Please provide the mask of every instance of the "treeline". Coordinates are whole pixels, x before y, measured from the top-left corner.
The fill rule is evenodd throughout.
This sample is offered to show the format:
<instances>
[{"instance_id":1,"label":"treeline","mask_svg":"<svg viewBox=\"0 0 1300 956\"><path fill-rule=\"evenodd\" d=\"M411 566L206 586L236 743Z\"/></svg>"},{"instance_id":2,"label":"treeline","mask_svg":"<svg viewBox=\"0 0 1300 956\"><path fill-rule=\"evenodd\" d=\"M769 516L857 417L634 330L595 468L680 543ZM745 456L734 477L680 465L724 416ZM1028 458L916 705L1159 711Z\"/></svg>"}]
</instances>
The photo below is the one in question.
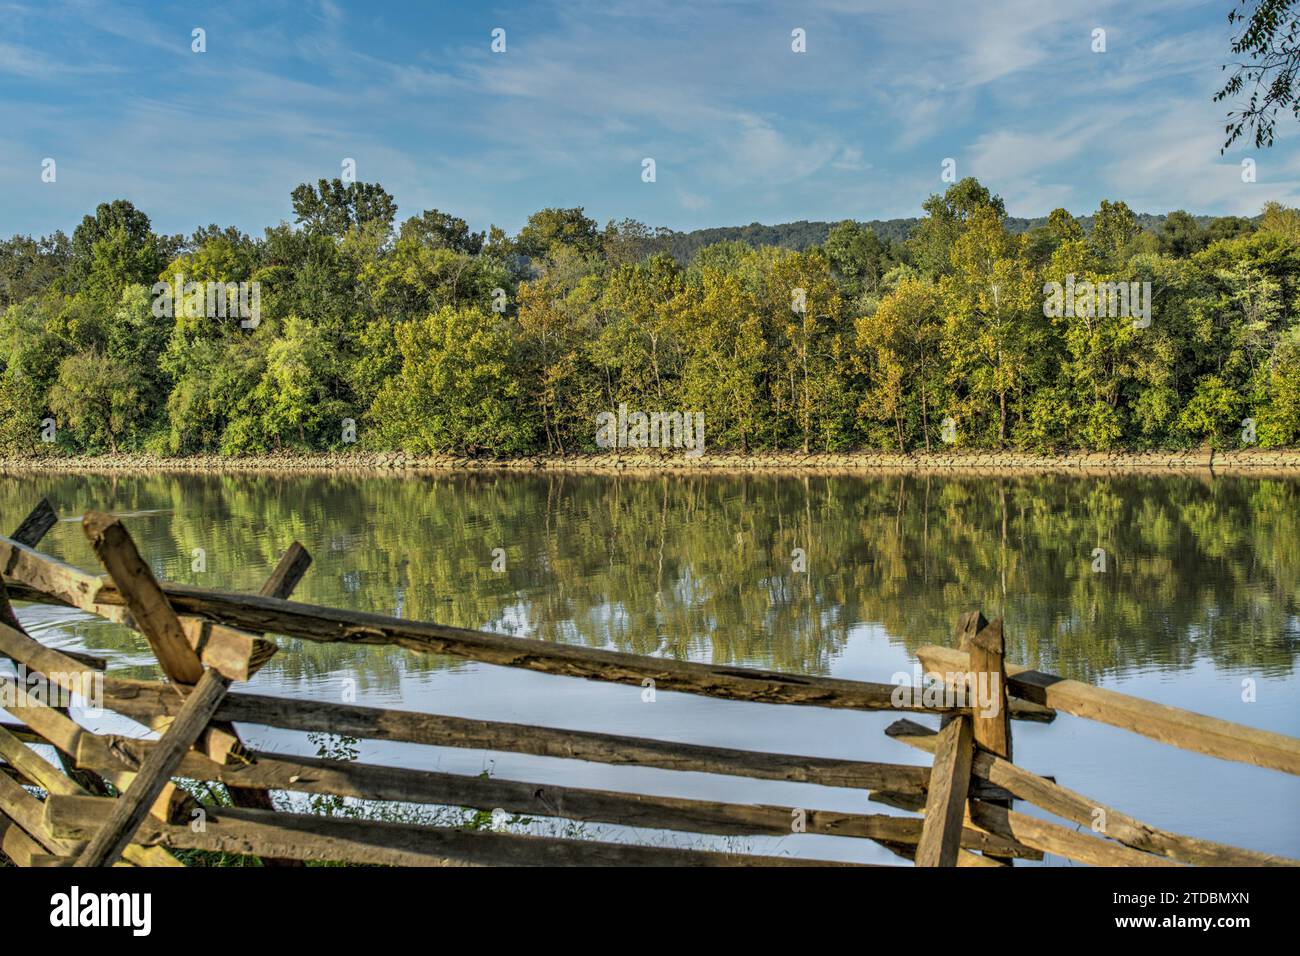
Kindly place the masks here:
<instances>
[{"instance_id":1,"label":"treeline","mask_svg":"<svg viewBox=\"0 0 1300 956\"><path fill-rule=\"evenodd\" d=\"M800 220L795 222L767 225L755 222L745 226L717 227L669 233L668 249L680 264L687 265L702 248L716 243L735 241L754 247L771 246L800 251L824 244L827 240L831 231L839 223ZM854 224L871 231L885 244L904 242L920 220L915 218L855 222Z\"/></svg>"},{"instance_id":2,"label":"treeline","mask_svg":"<svg viewBox=\"0 0 1300 956\"><path fill-rule=\"evenodd\" d=\"M801 220L795 222L767 225L755 222L745 226L718 227L667 233L667 248L679 263L688 264L697 252L706 246L726 241L738 241L754 247L768 245L800 251L825 243L830 233L840 223ZM889 243L904 243L922 220L918 218L897 218L888 220L857 221L856 225L869 229L880 239ZM1007 216L1003 221L1009 233L1018 234L1040 229L1047 225L1048 217L1024 218ZM1139 213L1136 217L1138 228L1160 233L1167 216ZM1208 228L1216 217L1196 215L1195 220L1200 227ZM1076 219L1086 232L1092 229L1092 216L1083 216Z\"/></svg>"},{"instance_id":3,"label":"treeline","mask_svg":"<svg viewBox=\"0 0 1300 956\"><path fill-rule=\"evenodd\" d=\"M1041 224L1017 232L1000 199L970 178L929 199L906 239L888 238L849 220L803 251L726 241L704 246L682 264L672 254L673 233L626 220L601 227L578 209L542 209L514 237L497 228L475 233L459 218L432 209L398 224L396 204L379 185L324 180L292 191L295 224L280 223L256 238L213 224L188 237L157 235L145 214L124 200L103 204L68 236L16 237L0 244L0 449L8 454L117 452L242 454L351 447L503 456L595 450L597 413L617 409L703 412L709 450L981 447L1105 449L1300 444L1300 328L1295 309L1300 262L1300 212L1270 202L1258 218L1201 219L1176 211L1150 229L1122 202L1107 202L1083 221L1058 208ZM1150 289L1149 320L1121 308L1045 308L1046 283L1081 289L1123 282ZM253 322L214 313L205 286L256 282L259 310ZM200 290L163 310L159 289Z\"/></svg>"}]
</instances>

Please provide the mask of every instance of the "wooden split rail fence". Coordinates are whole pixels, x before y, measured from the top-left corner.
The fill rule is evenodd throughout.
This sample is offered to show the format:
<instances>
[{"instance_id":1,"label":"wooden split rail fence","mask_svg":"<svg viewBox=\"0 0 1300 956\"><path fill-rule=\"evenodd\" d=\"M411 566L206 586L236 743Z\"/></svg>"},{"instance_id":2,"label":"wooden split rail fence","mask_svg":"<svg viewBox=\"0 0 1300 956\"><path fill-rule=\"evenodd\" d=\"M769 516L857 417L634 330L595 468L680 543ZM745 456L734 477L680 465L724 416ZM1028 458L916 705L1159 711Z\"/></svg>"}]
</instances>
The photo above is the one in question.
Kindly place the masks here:
<instances>
[{"instance_id":1,"label":"wooden split rail fence","mask_svg":"<svg viewBox=\"0 0 1300 956\"><path fill-rule=\"evenodd\" d=\"M289 597L312 560L298 543L288 550L256 596L158 581L119 519L92 511L81 524L105 573L73 568L35 549L58 517L44 500L9 537L0 537L0 654L14 662L19 677L0 677L0 700L15 720L0 723L0 854L19 866L178 866L185 851L241 854L284 868L319 861L391 865L821 865L815 860L291 812L272 800L276 792L453 807L661 831L734 837L814 833L872 840L918 865L1001 866L1050 854L1093 865L1296 865L1296 861L1158 829L1013 763L1010 719L1050 721L1059 711L1112 724L1182 748L1300 774L1300 741L1005 664L1002 623L971 612L958 623L958 648L927 647L918 654L928 670L944 675L943 686L915 688L662 659L537 641L290 601ZM291 700L230 689L250 679L277 651L276 635L322 642L380 644L551 674L768 704L937 714L938 731L904 718L887 727L890 738L933 755L931 767L771 753L318 701ZM851 812L711 801L522 782L336 759L259 752L243 743L237 724L383 740L849 788L880 804L920 814ZM70 606L131 626L145 636L167 680L142 682L111 675L102 659L47 647L24 631L9 598ZM152 729L157 738L95 733L75 721L58 692L97 697L106 709ZM226 789L230 800L200 805L186 780ZM1048 812L1064 824L1013 810L1017 799Z\"/></svg>"}]
</instances>

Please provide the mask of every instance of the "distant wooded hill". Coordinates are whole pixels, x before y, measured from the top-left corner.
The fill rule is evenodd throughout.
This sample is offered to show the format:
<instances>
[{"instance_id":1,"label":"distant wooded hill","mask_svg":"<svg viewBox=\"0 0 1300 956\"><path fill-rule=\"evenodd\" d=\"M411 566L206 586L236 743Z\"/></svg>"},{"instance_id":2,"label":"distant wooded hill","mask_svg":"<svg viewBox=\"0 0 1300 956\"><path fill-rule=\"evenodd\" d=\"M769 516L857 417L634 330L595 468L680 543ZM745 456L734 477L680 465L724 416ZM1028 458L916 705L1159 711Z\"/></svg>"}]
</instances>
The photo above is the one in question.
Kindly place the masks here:
<instances>
[{"instance_id":1,"label":"distant wooded hill","mask_svg":"<svg viewBox=\"0 0 1300 956\"><path fill-rule=\"evenodd\" d=\"M801 251L824 242L836 222L799 220L795 222L767 225L755 222L744 226L717 227L672 233L670 240L671 254L680 262L688 262L699 249L720 242L737 240L753 247L769 245ZM922 221L919 217L861 221L884 241L904 241L915 225ZM1047 216L1032 218L1006 217L1006 229L1012 233L1022 233L1046 224ZM1168 215L1143 213L1135 216L1140 229L1158 232ZM1218 217L1203 215L1193 217L1203 229ZM1075 217L1087 232L1091 232L1093 217L1089 216Z\"/></svg>"}]
</instances>

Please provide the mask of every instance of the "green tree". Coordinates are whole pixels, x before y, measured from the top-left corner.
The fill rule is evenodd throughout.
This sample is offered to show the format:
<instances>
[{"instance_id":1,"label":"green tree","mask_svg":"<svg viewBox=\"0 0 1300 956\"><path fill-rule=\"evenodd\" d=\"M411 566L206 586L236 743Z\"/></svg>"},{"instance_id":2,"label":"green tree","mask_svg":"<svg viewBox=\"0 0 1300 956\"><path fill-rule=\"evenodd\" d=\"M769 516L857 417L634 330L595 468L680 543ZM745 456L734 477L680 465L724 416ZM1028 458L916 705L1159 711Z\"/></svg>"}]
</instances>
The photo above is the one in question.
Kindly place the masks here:
<instances>
[{"instance_id":1,"label":"green tree","mask_svg":"<svg viewBox=\"0 0 1300 956\"><path fill-rule=\"evenodd\" d=\"M1261 412L1258 433L1260 444L1266 447L1279 447L1300 445L1300 324L1295 324L1280 338L1267 366L1267 389Z\"/></svg>"},{"instance_id":2,"label":"green tree","mask_svg":"<svg viewBox=\"0 0 1300 956\"><path fill-rule=\"evenodd\" d=\"M222 450L228 455L292 447L307 450L331 447L341 440L343 420L352 408L331 395L329 384L336 375L331 367L337 358L325 345L324 336L305 319L290 314L281 332L267 347L262 376L241 413L233 416L223 435Z\"/></svg>"},{"instance_id":3,"label":"green tree","mask_svg":"<svg viewBox=\"0 0 1300 956\"><path fill-rule=\"evenodd\" d=\"M15 236L8 240L0 240L0 311L12 304L51 290L61 290L71 259L71 241L60 230L51 235L38 240L27 236Z\"/></svg>"},{"instance_id":4,"label":"green tree","mask_svg":"<svg viewBox=\"0 0 1300 956\"><path fill-rule=\"evenodd\" d=\"M1206 375L1198 380L1189 399L1178 416L1178 427L1191 438L1215 440L1220 439L1237 426L1241 420L1244 403L1243 397L1238 390L1216 375Z\"/></svg>"},{"instance_id":5,"label":"green tree","mask_svg":"<svg viewBox=\"0 0 1300 956\"><path fill-rule=\"evenodd\" d=\"M913 430L919 428L926 451L931 449L932 409L941 398L943 369L940 349L943 331L943 299L938 287L929 280L915 277L903 279L874 312L857 319L857 340L859 351L871 357L873 386L862 402L861 414L891 422L899 451L905 450L912 440Z\"/></svg>"},{"instance_id":6,"label":"green tree","mask_svg":"<svg viewBox=\"0 0 1300 956\"><path fill-rule=\"evenodd\" d=\"M881 241L871 229L851 220L846 220L831 227L823 249L844 289L845 297L852 302L865 294L878 292L885 273L896 263L887 244Z\"/></svg>"},{"instance_id":7,"label":"green tree","mask_svg":"<svg viewBox=\"0 0 1300 956\"><path fill-rule=\"evenodd\" d=\"M444 307L424 318L398 325L395 338L403 360L400 373L382 389L371 414L382 439L415 453L453 452L471 455L521 455L533 450L537 429L535 416L522 406L516 359L517 347L511 334L492 314L481 309Z\"/></svg>"},{"instance_id":8,"label":"green tree","mask_svg":"<svg viewBox=\"0 0 1300 956\"><path fill-rule=\"evenodd\" d=\"M932 195L923 204L926 216L914 229L907 242L907 246L917 264L925 274L936 276L950 274L953 270L953 247L968 221L979 209L993 209L998 220L1005 218L1005 208L1002 200L971 176L949 186L942 196Z\"/></svg>"},{"instance_id":9,"label":"green tree","mask_svg":"<svg viewBox=\"0 0 1300 956\"><path fill-rule=\"evenodd\" d=\"M540 259L548 255L555 244L571 247L581 255L595 255L600 247L600 236L596 222L585 215L582 207L571 208L547 208L532 214L516 238L515 247L518 253L534 260Z\"/></svg>"},{"instance_id":10,"label":"green tree","mask_svg":"<svg viewBox=\"0 0 1300 956\"><path fill-rule=\"evenodd\" d=\"M86 215L73 233L70 247L69 276L74 289L87 279L96 264L95 250L101 243L112 242L117 247L112 254L113 258L139 271L121 276L121 283L114 293L120 292L120 286L133 282L146 283L158 272L162 257L148 216L126 200L120 199L99 204L94 215Z\"/></svg>"},{"instance_id":11,"label":"green tree","mask_svg":"<svg viewBox=\"0 0 1300 956\"><path fill-rule=\"evenodd\" d=\"M60 364L57 379L50 393L50 407L58 422L72 431L82 449L93 453L106 450L117 454L124 439L130 434L145 410L132 370L104 355L95 353L80 353L64 359Z\"/></svg>"},{"instance_id":12,"label":"green tree","mask_svg":"<svg viewBox=\"0 0 1300 956\"><path fill-rule=\"evenodd\" d=\"M1188 258L1205 246L1207 240L1204 232L1195 218L1183 210L1175 210L1167 215L1160 232L1160 251L1164 254L1179 258Z\"/></svg>"},{"instance_id":13,"label":"green tree","mask_svg":"<svg viewBox=\"0 0 1300 956\"><path fill-rule=\"evenodd\" d=\"M1264 205L1259 226L1260 231L1271 232L1280 235L1293 242L1300 242L1300 210L1285 206L1277 201L1270 201Z\"/></svg>"},{"instance_id":14,"label":"green tree","mask_svg":"<svg viewBox=\"0 0 1300 956\"><path fill-rule=\"evenodd\" d=\"M664 227L652 228L637 220L626 218L618 222L610 219L601 235L601 251L604 259L612 267L639 263L651 256L667 253L671 232Z\"/></svg>"},{"instance_id":15,"label":"green tree","mask_svg":"<svg viewBox=\"0 0 1300 956\"><path fill-rule=\"evenodd\" d=\"M435 209L423 211L420 216L407 219L400 228L399 239L412 240L421 245L436 248L443 248L468 255L477 255L482 251L485 237L483 232L471 232L465 220Z\"/></svg>"},{"instance_id":16,"label":"green tree","mask_svg":"<svg viewBox=\"0 0 1300 956\"><path fill-rule=\"evenodd\" d=\"M686 410L705 414L707 440L713 445L748 450L760 440L764 424L762 383L769 345L764 336L757 297L746 289L740 277L707 266L683 290L673 310L690 334L686 337L687 359L682 372L682 401Z\"/></svg>"},{"instance_id":17,"label":"green tree","mask_svg":"<svg viewBox=\"0 0 1300 956\"><path fill-rule=\"evenodd\" d=\"M945 300L946 322L943 346L953 392L954 407L970 431L965 440L986 440L990 422L995 443L1004 447L1010 436L1014 402L1034 382L1034 373L1048 357L1041 347L1043 324L1041 289L1022 255L1021 242L1006 233L999 208L988 204L973 211L968 224L952 246L952 273L942 279L941 287Z\"/></svg>"},{"instance_id":18,"label":"green tree","mask_svg":"<svg viewBox=\"0 0 1300 956\"><path fill-rule=\"evenodd\" d=\"M1094 215L1090 241L1094 255L1104 264L1112 264L1117 261L1123 248L1136 237L1139 231L1136 217L1126 203L1119 201L1113 203L1103 199L1099 208Z\"/></svg>"},{"instance_id":19,"label":"green tree","mask_svg":"<svg viewBox=\"0 0 1300 956\"><path fill-rule=\"evenodd\" d=\"M320 179L316 186L305 183L293 188L291 198L296 220L310 234L340 237L350 230L360 228L370 223L375 223L386 232L392 226L397 210L393 197L377 183L349 182L336 178L332 180Z\"/></svg>"},{"instance_id":20,"label":"green tree","mask_svg":"<svg viewBox=\"0 0 1300 956\"><path fill-rule=\"evenodd\" d=\"M824 251L816 249L803 253L784 253L765 269L764 305L768 318L766 338L774 344L773 356L780 356L770 379L772 431L779 439L772 444L777 447L797 443L805 453L811 451L814 437L822 446L844 427L833 415L840 389L835 381L833 355L842 318L843 301Z\"/></svg>"},{"instance_id":21,"label":"green tree","mask_svg":"<svg viewBox=\"0 0 1300 956\"><path fill-rule=\"evenodd\" d=\"M1066 210L1058 207L1049 214L1046 228L1058 243L1068 241L1076 241L1084 239L1084 230L1076 218Z\"/></svg>"}]
</instances>

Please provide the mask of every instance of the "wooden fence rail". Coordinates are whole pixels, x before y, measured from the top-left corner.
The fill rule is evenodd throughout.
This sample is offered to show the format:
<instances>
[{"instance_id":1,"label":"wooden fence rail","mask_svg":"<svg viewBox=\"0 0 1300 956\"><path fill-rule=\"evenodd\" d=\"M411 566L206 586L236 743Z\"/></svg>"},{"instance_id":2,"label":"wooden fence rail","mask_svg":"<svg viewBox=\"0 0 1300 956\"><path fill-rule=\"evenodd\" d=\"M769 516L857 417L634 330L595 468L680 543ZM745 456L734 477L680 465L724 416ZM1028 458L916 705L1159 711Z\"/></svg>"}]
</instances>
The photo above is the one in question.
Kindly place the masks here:
<instances>
[{"instance_id":1,"label":"wooden fence rail","mask_svg":"<svg viewBox=\"0 0 1300 956\"><path fill-rule=\"evenodd\" d=\"M1006 666L1008 691L1015 696L1052 709L1128 730L1174 746L1233 761L1249 763L1300 775L1300 739L1184 710L1015 665ZM940 674L968 672L973 663L965 650L924 645L916 653L928 671Z\"/></svg>"},{"instance_id":2,"label":"wooden fence rail","mask_svg":"<svg viewBox=\"0 0 1300 956\"><path fill-rule=\"evenodd\" d=\"M91 512L82 526L106 573L93 575L35 550L58 516L42 501L10 537L0 539L0 654L27 670L27 682L0 676L0 692L14 718L0 725L0 853L18 865L180 865L177 852L242 853L282 867L318 861L395 865L827 865L802 858L503 832L295 812L273 795L327 796L365 803L469 808L493 814L717 837L787 837L808 833L870 840L919 865L1004 866L1050 854L1093 865L1298 865L1294 860L1157 829L1013 763L1011 718L1050 722L1057 710L1105 721L1177 746L1300 773L1300 741L1093 688L1005 663L1003 625L972 612L958 622L958 649L926 647L920 660L946 682L937 700L923 689L671 660L548 643L288 600L312 559L298 543L288 550L258 595L241 594L156 580L119 519ZM382 644L544 673L750 702L937 715L939 732L904 718L886 729L889 737L933 756L931 767L757 751L258 694L231 689L270 661L280 635L322 642ZM528 782L262 751L246 747L235 725L255 725L360 738L854 789L874 801L921 817L695 799ZM123 680L95 656L50 649L25 632L9 598L72 606L135 628L146 636L167 681ZM155 730L159 740L92 733L54 699L57 691L99 697L105 708ZM228 794L230 805L198 802L189 780ZM1015 811L1018 798L1060 817L1069 827ZM59 767L31 748L53 747ZM31 675L40 676L44 693L34 693Z\"/></svg>"}]
</instances>

